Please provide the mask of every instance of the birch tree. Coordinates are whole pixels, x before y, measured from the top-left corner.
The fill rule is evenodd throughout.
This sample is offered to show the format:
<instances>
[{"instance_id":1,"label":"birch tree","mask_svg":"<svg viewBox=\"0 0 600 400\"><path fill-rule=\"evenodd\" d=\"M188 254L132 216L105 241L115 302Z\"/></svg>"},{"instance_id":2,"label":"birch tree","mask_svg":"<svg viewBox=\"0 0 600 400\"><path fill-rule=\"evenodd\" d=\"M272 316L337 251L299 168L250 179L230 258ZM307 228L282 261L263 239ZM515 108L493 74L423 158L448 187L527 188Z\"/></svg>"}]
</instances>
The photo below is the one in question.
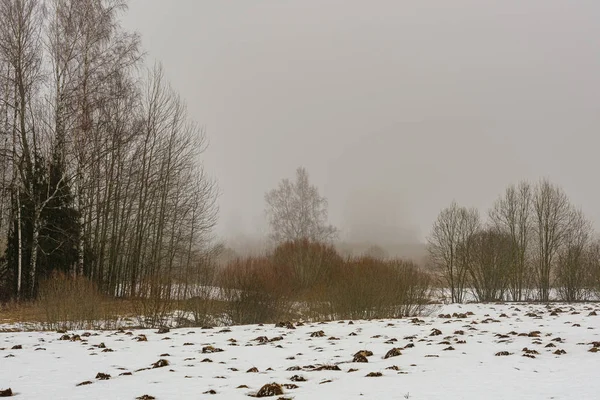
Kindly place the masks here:
<instances>
[{"instance_id":1,"label":"birch tree","mask_svg":"<svg viewBox=\"0 0 600 400\"><path fill-rule=\"evenodd\" d=\"M328 204L327 199L319 194L317 187L310 184L307 171L303 168L297 168L295 182L285 178L280 182L277 188L270 191L265 195L266 212L271 230L270 238L275 242L279 243L288 241L305 240L320 242L329 242L337 236L337 229L331 225L327 223L328 213Z\"/></svg>"}]
</instances>

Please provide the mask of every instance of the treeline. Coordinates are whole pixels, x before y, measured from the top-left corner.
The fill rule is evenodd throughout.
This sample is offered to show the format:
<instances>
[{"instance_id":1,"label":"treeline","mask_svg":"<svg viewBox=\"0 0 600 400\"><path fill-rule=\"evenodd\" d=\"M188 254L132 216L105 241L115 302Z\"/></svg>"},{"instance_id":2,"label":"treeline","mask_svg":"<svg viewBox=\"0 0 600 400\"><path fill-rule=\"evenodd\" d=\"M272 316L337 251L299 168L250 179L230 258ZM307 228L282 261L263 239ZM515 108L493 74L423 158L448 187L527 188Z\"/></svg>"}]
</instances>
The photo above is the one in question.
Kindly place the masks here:
<instances>
[{"instance_id":1,"label":"treeline","mask_svg":"<svg viewBox=\"0 0 600 400\"><path fill-rule=\"evenodd\" d=\"M188 118L185 104L167 82L160 65L144 73L140 37L124 30L119 20L126 7L126 0L0 0L0 234L5 252L0 264L0 298L36 298L40 281L56 271L88 278L104 293L117 296L134 296L157 276L169 277L168 282L185 279L199 263L216 219L215 184L204 173L199 158L205 147L203 130Z\"/></svg>"},{"instance_id":2,"label":"treeline","mask_svg":"<svg viewBox=\"0 0 600 400\"><path fill-rule=\"evenodd\" d=\"M441 286L449 290L451 302L463 302L467 293L472 293L476 301L492 301L509 300L513 301L536 300L546 302L550 300L577 301L586 300L600 293L600 242L595 234L591 223L580 210L572 204L563 190L545 179L534 185L525 181L511 186L497 199L484 221L477 209L461 207L454 202L440 213L428 239L430 261L441 280Z\"/></svg>"}]
</instances>

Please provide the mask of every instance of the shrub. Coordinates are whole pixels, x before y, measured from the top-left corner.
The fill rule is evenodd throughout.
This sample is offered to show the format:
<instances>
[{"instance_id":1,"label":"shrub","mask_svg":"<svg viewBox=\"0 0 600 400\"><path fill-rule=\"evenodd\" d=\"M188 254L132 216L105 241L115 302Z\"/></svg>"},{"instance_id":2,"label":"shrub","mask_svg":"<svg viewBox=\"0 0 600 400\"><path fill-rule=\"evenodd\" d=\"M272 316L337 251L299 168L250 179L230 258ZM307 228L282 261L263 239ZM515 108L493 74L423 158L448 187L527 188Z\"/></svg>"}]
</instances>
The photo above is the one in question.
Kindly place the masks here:
<instances>
[{"instance_id":1,"label":"shrub","mask_svg":"<svg viewBox=\"0 0 600 400\"><path fill-rule=\"evenodd\" d=\"M197 264L188 277L185 291L186 295L186 299L184 303L184 311L193 318L193 325L198 326L213 325L218 304L217 267L211 258Z\"/></svg>"},{"instance_id":2,"label":"shrub","mask_svg":"<svg viewBox=\"0 0 600 400\"><path fill-rule=\"evenodd\" d=\"M349 259L342 268L338 270L327 296L333 318L349 319L394 318L414 315L420 313L428 302L430 291L430 280L428 276L417 269L416 265L410 262L399 260L384 261L370 257L361 257L353 259Z\"/></svg>"},{"instance_id":3,"label":"shrub","mask_svg":"<svg viewBox=\"0 0 600 400\"><path fill-rule=\"evenodd\" d=\"M251 257L244 259L238 259L228 264L219 276L222 298L226 303L226 313L232 324L249 324L267 322L274 322L280 316L285 300L284 296L288 289L290 280L285 270L277 269L268 257Z\"/></svg>"},{"instance_id":4,"label":"shrub","mask_svg":"<svg viewBox=\"0 0 600 400\"><path fill-rule=\"evenodd\" d=\"M176 302L172 293L173 288L171 278L163 274L157 274L142 279L137 290L138 297L132 300L132 305L137 319L140 326L148 328L153 328L172 325L172 319L175 308Z\"/></svg>"},{"instance_id":5,"label":"shrub","mask_svg":"<svg viewBox=\"0 0 600 400\"><path fill-rule=\"evenodd\" d=\"M49 278L41 282L38 302L45 315L45 322L48 329L87 329L96 327L107 319L103 312L102 305L104 298L95 284L83 277L73 277L60 273L53 273Z\"/></svg>"},{"instance_id":6,"label":"shrub","mask_svg":"<svg viewBox=\"0 0 600 400\"><path fill-rule=\"evenodd\" d=\"M272 262L276 265L279 270L284 270L291 275L293 290L300 292L310 290L322 283L330 280L334 271L343 263L343 260L332 246L307 240L295 240L297 241L287 242L280 245L275 249L271 257Z\"/></svg>"}]
</instances>

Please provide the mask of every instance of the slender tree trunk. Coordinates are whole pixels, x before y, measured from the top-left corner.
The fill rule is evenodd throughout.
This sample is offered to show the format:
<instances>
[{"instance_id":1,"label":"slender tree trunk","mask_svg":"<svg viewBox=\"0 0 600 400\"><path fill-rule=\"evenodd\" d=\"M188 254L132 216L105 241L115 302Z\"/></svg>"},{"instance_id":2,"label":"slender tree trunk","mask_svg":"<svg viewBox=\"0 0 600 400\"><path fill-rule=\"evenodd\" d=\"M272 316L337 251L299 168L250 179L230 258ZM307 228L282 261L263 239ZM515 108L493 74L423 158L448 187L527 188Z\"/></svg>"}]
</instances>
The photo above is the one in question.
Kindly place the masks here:
<instances>
[{"instance_id":1,"label":"slender tree trunk","mask_svg":"<svg viewBox=\"0 0 600 400\"><path fill-rule=\"evenodd\" d=\"M35 298L36 293L36 289L37 265L38 247L40 226L39 221L39 212L35 209L34 214L38 214L38 215L34 215L34 220L32 224L33 229L31 249L30 272L30 294L31 298Z\"/></svg>"},{"instance_id":2,"label":"slender tree trunk","mask_svg":"<svg viewBox=\"0 0 600 400\"><path fill-rule=\"evenodd\" d=\"M18 271L17 278L17 298L19 299L21 298L22 284L22 233L21 210L20 195L20 191L17 187L16 193L16 197L17 209L16 213L17 225L17 253L17 267Z\"/></svg>"}]
</instances>

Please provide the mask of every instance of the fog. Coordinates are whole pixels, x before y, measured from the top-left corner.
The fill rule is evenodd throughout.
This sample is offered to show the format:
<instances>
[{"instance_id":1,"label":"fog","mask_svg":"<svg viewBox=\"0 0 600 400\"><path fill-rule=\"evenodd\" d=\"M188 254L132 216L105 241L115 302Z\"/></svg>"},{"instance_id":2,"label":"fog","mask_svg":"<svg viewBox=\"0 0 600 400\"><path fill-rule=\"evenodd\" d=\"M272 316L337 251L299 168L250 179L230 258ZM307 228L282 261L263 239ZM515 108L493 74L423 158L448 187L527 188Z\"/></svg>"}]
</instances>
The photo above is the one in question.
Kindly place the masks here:
<instances>
[{"instance_id":1,"label":"fog","mask_svg":"<svg viewBox=\"0 0 600 400\"><path fill-rule=\"evenodd\" d=\"M330 222L339 227L345 241L400 243L423 242L438 212L453 200L485 211L510 182L545 177L560 185L597 225L600 220L600 189L598 184L600 129L600 3L596 0L462 0L410 1L318 0L205 1L195 0L132 0L124 25L141 33L149 61L162 60L171 83L188 102L190 114L205 127L210 145L204 156L206 169L220 186L220 221L216 232L224 238L259 237L265 233L264 193L275 187L280 179L293 176L297 166L307 167L312 181L329 200Z\"/></svg>"}]
</instances>

